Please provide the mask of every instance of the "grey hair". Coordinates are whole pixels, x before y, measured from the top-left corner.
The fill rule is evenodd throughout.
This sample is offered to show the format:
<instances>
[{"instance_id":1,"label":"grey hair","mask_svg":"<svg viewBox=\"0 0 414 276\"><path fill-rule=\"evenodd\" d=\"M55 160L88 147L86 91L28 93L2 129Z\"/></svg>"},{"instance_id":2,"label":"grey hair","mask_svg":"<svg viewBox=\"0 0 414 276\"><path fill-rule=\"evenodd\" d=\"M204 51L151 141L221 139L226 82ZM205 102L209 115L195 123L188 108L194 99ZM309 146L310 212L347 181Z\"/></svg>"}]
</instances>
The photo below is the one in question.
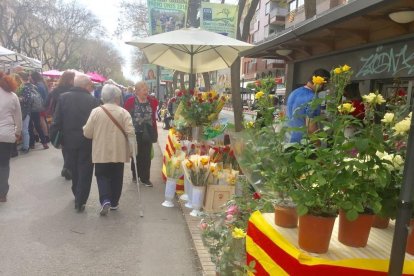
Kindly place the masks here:
<instances>
[{"instance_id":1,"label":"grey hair","mask_svg":"<svg viewBox=\"0 0 414 276\"><path fill-rule=\"evenodd\" d=\"M87 89L88 85L92 82L91 81L89 77L90 76L85 75L81 74L83 75L75 75L74 82L74 86L82 88Z\"/></svg>"},{"instance_id":2,"label":"grey hair","mask_svg":"<svg viewBox=\"0 0 414 276\"><path fill-rule=\"evenodd\" d=\"M116 86L112 84L105 84L102 89L101 98L101 99L103 102L104 103L116 103L116 99L119 98L121 98L122 94L121 90Z\"/></svg>"}]
</instances>

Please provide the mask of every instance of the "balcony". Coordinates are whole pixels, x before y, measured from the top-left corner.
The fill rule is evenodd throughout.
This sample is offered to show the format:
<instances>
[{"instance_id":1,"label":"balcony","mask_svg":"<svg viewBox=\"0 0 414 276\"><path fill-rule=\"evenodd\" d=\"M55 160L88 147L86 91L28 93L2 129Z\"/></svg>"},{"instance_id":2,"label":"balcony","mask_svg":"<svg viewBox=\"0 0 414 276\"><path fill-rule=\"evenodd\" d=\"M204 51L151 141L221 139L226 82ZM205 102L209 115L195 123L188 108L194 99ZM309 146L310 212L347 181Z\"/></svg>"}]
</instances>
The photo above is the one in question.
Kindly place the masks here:
<instances>
[{"instance_id":1,"label":"balcony","mask_svg":"<svg viewBox=\"0 0 414 276\"><path fill-rule=\"evenodd\" d=\"M278 25L284 25L286 16L288 14L288 10L284 8L280 8L279 7L271 9L269 16L269 24Z\"/></svg>"}]
</instances>

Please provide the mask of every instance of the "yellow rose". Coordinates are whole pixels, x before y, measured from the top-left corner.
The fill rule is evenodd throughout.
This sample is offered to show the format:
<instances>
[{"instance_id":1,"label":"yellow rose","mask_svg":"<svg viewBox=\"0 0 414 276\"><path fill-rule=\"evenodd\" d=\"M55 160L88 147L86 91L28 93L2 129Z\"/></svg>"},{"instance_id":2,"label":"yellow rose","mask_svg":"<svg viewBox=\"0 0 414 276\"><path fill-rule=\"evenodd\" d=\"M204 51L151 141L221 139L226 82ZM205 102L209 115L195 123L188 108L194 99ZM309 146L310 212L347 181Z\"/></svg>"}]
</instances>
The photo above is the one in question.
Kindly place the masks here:
<instances>
[{"instance_id":1,"label":"yellow rose","mask_svg":"<svg viewBox=\"0 0 414 276\"><path fill-rule=\"evenodd\" d=\"M313 76L312 79L313 84L316 85L322 85L322 84L326 83L326 81L323 77L317 76Z\"/></svg>"},{"instance_id":2,"label":"yellow rose","mask_svg":"<svg viewBox=\"0 0 414 276\"><path fill-rule=\"evenodd\" d=\"M243 229L237 228L237 227L233 229L232 234L233 238L237 239L241 239L245 238L246 234Z\"/></svg>"},{"instance_id":3,"label":"yellow rose","mask_svg":"<svg viewBox=\"0 0 414 276\"><path fill-rule=\"evenodd\" d=\"M374 93L370 93L367 95L362 96L364 102L371 103L373 103L376 97L376 94Z\"/></svg>"},{"instance_id":4,"label":"yellow rose","mask_svg":"<svg viewBox=\"0 0 414 276\"><path fill-rule=\"evenodd\" d=\"M200 159L200 163L204 166L208 164L209 162L209 157L203 157Z\"/></svg>"},{"instance_id":5,"label":"yellow rose","mask_svg":"<svg viewBox=\"0 0 414 276\"><path fill-rule=\"evenodd\" d=\"M187 160L186 164L185 164L188 169L191 169L193 166L193 162L192 162L189 160Z\"/></svg>"},{"instance_id":6,"label":"yellow rose","mask_svg":"<svg viewBox=\"0 0 414 276\"><path fill-rule=\"evenodd\" d=\"M245 126L247 128L254 128L254 122L252 121L250 121L246 123Z\"/></svg>"},{"instance_id":7,"label":"yellow rose","mask_svg":"<svg viewBox=\"0 0 414 276\"><path fill-rule=\"evenodd\" d=\"M341 74L342 73L342 69L339 67L337 68L335 68L334 71L335 74Z\"/></svg>"},{"instance_id":8,"label":"yellow rose","mask_svg":"<svg viewBox=\"0 0 414 276\"><path fill-rule=\"evenodd\" d=\"M386 124L389 124L393 122L395 116L394 113L386 113L381 121Z\"/></svg>"},{"instance_id":9,"label":"yellow rose","mask_svg":"<svg viewBox=\"0 0 414 276\"><path fill-rule=\"evenodd\" d=\"M349 71L351 68L351 67L345 64L346 65L342 66L342 71L345 72Z\"/></svg>"},{"instance_id":10,"label":"yellow rose","mask_svg":"<svg viewBox=\"0 0 414 276\"><path fill-rule=\"evenodd\" d=\"M264 92L260 91L255 94L255 99L259 99L263 97L264 96Z\"/></svg>"},{"instance_id":11,"label":"yellow rose","mask_svg":"<svg viewBox=\"0 0 414 276\"><path fill-rule=\"evenodd\" d=\"M404 164L404 160L401 155L395 155L393 159L392 159L394 167L397 169L403 168L402 167Z\"/></svg>"},{"instance_id":12,"label":"yellow rose","mask_svg":"<svg viewBox=\"0 0 414 276\"><path fill-rule=\"evenodd\" d=\"M351 113L355 111L355 107L353 107L352 103L345 103L343 104L338 106L338 111L341 113L347 114Z\"/></svg>"},{"instance_id":13,"label":"yellow rose","mask_svg":"<svg viewBox=\"0 0 414 276\"><path fill-rule=\"evenodd\" d=\"M405 119L395 124L395 126L393 128L395 131L397 135L402 135L406 133L410 130L410 127L411 121L407 119Z\"/></svg>"}]
</instances>

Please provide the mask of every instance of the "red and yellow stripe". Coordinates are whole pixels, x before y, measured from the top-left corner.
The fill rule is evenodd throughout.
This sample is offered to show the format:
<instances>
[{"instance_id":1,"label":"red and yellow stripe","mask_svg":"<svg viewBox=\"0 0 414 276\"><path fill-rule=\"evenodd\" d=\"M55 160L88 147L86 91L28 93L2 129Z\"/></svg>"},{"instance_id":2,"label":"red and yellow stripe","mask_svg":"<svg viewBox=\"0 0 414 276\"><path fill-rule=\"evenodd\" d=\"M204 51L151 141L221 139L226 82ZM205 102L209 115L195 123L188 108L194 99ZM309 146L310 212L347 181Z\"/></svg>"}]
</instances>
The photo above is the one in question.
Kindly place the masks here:
<instances>
[{"instance_id":1,"label":"red and yellow stripe","mask_svg":"<svg viewBox=\"0 0 414 276\"><path fill-rule=\"evenodd\" d=\"M179 143L176 137L174 129L170 129L168 135L166 146L164 153L163 160L162 173L162 177L165 183L167 179L166 172L166 162L169 161L176 151L176 146L174 145ZM176 186L176 193L180 195L184 192L184 176L181 176L178 180Z\"/></svg>"},{"instance_id":2,"label":"red and yellow stripe","mask_svg":"<svg viewBox=\"0 0 414 276\"><path fill-rule=\"evenodd\" d=\"M251 215L249 220L246 241L247 265L254 260L256 264L255 268L256 272L255 275L316 275L320 276L329 275L341 276L350 275L355 276L362 275L366 276L383 275L387 275L389 260L371 259L355 259L329 260L311 256L299 250L289 242L269 224L258 210ZM410 261L406 261L403 271L403 275L414 275L414 262Z\"/></svg>"}]
</instances>

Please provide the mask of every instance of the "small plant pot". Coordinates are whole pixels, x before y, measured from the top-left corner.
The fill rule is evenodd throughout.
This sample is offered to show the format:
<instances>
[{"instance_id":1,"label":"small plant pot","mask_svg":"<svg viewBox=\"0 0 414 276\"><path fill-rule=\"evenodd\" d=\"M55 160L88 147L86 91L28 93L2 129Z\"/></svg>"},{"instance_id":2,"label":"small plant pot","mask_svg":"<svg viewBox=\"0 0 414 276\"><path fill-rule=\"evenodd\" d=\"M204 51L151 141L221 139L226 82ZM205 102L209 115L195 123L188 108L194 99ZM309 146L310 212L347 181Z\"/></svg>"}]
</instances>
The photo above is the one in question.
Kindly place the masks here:
<instances>
[{"instance_id":1,"label":"small plant pot","mask_svg":"<svg viewBox=\"0 0 414 276\"><path fill-rule=\"evenodd\" d=\"M378 215L375 215L372 227L381 229L385 229L388 228L389 222L390 222L390 218L389 217L385 217L385 218Z\"/></svg>"},{"instance_id":2,"label":"small plant pot","mask_svg":"<svg viewBox=\"0 0 414 276\"><path fill-rule=\"evenodd\" d=\"M291 207L277 206L277 205L274 207L275 211L275 224L281 227L288 228L296 228L298 223L298 218L296 210L296 207Z\"/></svg>"},{"instance_id":3,"label":"small plant pot","mask_svg":"<svg viewBox=\"0 0 414 276\"><path fill-rule=\"evenodd\" d=\"M414 219L411 219L410 222L410 230L408 234L406 246L406 252L409 254L414 255L414 233L413 229L414 225Z\"/></svg>"},{"instance_id":4,"label":"small plant pot","mask_svg":"<svg viewBox=\"0 0 414 276\"><path fill-rule=\"evenodd\" d=\"M300 248L306 251L314 253L322 254L328 252L331 237L336 217L326 217L310 215L299 216L299 230L298 241Z\"/></svg>"},{"instance_id":5,"label":"small plant pot","mask_svg":"<svg viewBox=\"0 0 414 276\"><path fill-rule=\"evenodd\" d=\"M374 215L370 214L359 214L358 218L353 221L349 221L346 217L346 213L341 210L339 216L339 221L338 240L345 245L353 247L365 247L367 244L370 232L374 219Z\"/></svg>"}]
</instances>

